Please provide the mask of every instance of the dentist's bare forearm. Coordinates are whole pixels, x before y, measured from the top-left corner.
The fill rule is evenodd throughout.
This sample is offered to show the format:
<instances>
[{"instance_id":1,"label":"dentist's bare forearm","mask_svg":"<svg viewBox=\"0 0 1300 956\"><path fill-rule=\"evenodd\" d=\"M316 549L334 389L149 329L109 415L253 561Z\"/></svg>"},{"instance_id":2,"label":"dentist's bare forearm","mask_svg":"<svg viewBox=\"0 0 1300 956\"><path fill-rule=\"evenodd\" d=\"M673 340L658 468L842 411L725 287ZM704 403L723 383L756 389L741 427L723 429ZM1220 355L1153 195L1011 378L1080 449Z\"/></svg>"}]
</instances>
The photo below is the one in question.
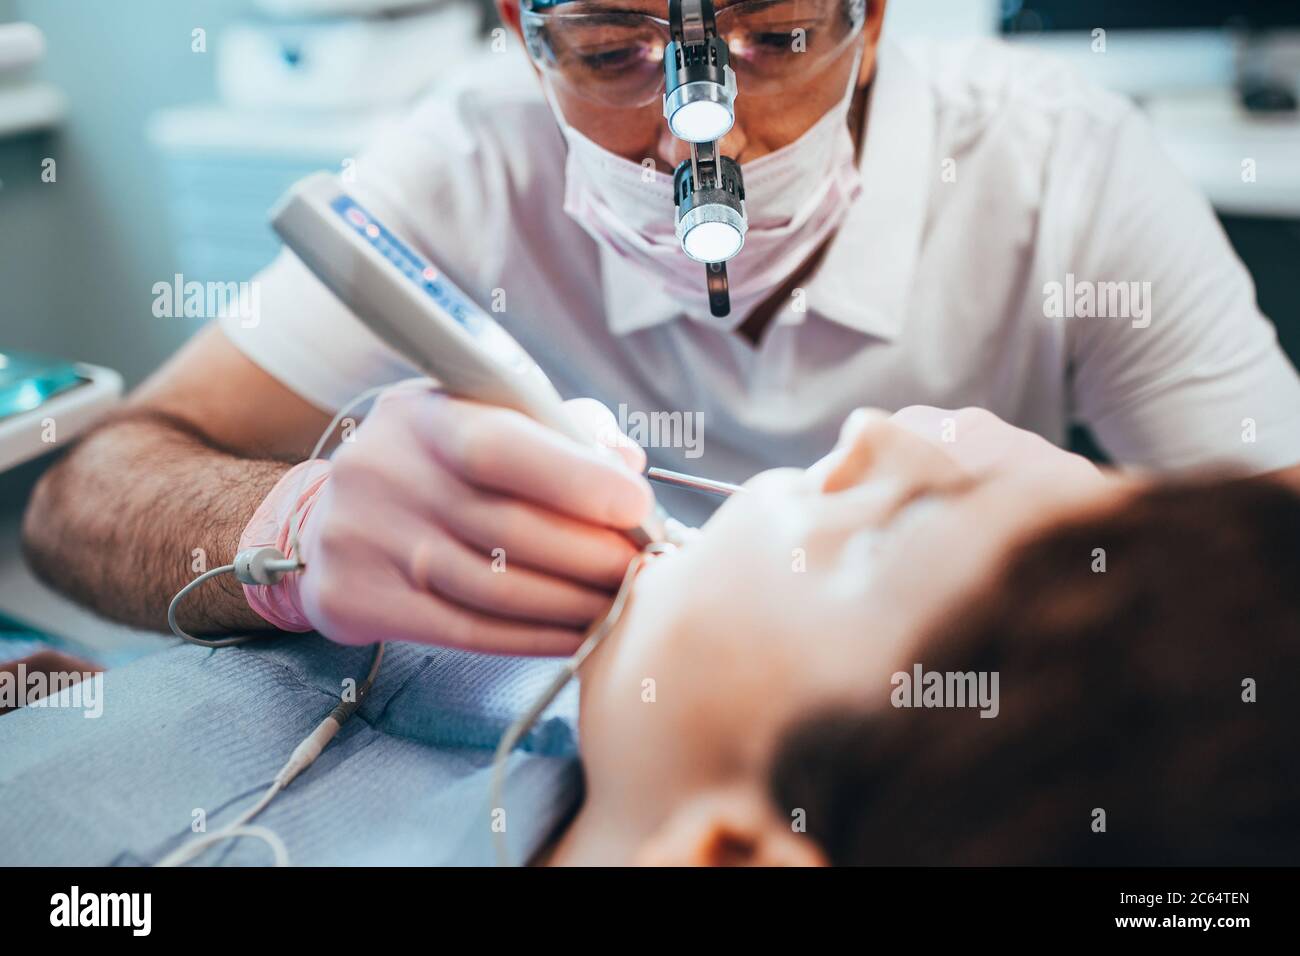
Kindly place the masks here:
<instances>
[{"instance_id":1,"label":"dentist's bare forearm","mask_svg":"<svg viewBox=\"0 0 1300 956\"><path fill-rule=\"evenodd\" d=\"M290 465L282 462L241 458L211 446L191 425L162 413L137 408L94 429L41 478L29 504L23 527L24 552L33 570L47 584L105 616L136 627L167 631L166 612L171 597L200 571L231 562L240 536L254 510ZM178 614L180 624L193 633L268 631L269 625L248 607L238 583L230 574L206 582L187 597Z\"/></svg>"}]
</instances>

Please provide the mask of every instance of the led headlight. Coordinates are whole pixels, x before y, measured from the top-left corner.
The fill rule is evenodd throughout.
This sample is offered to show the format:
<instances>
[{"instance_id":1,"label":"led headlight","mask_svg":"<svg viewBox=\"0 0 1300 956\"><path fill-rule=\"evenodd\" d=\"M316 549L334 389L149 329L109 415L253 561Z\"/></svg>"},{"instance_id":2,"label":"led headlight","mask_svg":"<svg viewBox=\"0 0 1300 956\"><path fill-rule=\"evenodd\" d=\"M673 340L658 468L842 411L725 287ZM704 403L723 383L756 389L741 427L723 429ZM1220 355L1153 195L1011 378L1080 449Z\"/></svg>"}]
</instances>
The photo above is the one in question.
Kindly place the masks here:
<instances>
[{"instance_id":1,"label":"led headlight","mask_svg":"<svg viewBox=\"0 0 1300 956\"><path fill-rule=\"evenodd\" d=\"M726 65L721 81L707 80L689 80L674 86L674 80L687 71L669 70L668 91L664 97L664 114L672 132L677 138L694 143L718 140L730 130L734 122L733 106L736 93L735 73ZM714 40L716 44L726 49L720 40Z\"/></svg>"},{"instance_id":2,"label":"led headlight","mask_svg":"<svg viewBox=\"0 0 1300 956\"><path fill-rule=\"evenodd\" d=\"M734 257L742 248L747 225L743 206L744 188L739 164L728 157L703 156L679 164L674 175L674 190L676 206L676 234L684 252L691 258L704 263L724 262Z\"/></svg>"},{"instance_id":3,"label":"led headlight","mask_svg":"<svg viewBox=\"0 0 1300 956\"><path fill-rule=\"evenodd\" d=\"M712 0L669 0L669 21L672 39L664 53L665 83L663 110L672 135L691 144L691 158L681 163L674 172L675 232L685 255L704 264L711 315L722 317L731 312L726 262L738 254L744 243L747 224L744 208L744 188L739 163L718 153L719 141L734 125L734 101L737 94L736 76L730 66L727 42L718 35Z\"/></svg>"},{"instance_id":4,"label":"led headlight","mask_svg":"<svg viewBox=\"0 0 1300 956\"><path fill-rule=\"evenodd\" d=\"M673 29L673 39L664 54L665 86L663 110L671 131L678 138L695 144L718 140L730 130L734 122L734 102L737 92L736 77L730 65L727 43L717 35L711 0L670 0L670 19Z\"/></svg>"}]
</instances>

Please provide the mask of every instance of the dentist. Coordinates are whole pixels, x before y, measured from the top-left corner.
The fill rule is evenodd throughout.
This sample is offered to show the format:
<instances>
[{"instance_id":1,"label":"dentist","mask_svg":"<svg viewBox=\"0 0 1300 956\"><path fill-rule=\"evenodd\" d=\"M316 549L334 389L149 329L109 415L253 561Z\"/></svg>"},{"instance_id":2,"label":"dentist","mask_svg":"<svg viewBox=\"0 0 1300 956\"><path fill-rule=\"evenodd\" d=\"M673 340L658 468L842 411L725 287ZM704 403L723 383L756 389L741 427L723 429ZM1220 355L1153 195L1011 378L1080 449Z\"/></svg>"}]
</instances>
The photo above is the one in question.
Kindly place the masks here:
<instances>
[{"instance_id":1,"label":"dentist","mask_svg":"<svg viewBox=\"0 0 1300 956\"><path fill-rule=\"evenodd\" d=\"M1049 59L989 40L903 49L880 39L886 0L598 0L499 0L500 16L527 49L538 83L508 76L439 92L357 160L353 191L488 308L535 357L595 433L616 438L620 421L608 409L693 415L703 426L703 456L686 461L680 447L648 447L651 463L736 482L773 465L807 465L831 447L843 419L858 406L977 406L1059 445L1082 422L1117 463L1161 470L1228 465L1262 473L1300 462L1300 385L1207 203L1171 166L1133 105L1081 82ZM224 564L240 546L286 541L288 516L305 505L301 546L307 569L273 592L223 579L197 590L180 623L194 633L313 628L338 641L409 640L512 653L566 653L608 598L632 552L616 529L634 526L651 505L642 449L617 441L608 455L584 449L517 415L404 385L386 392L330 461L296 465L336 409L365 388L409 378L415 370L377 340L287 251L260 274L261 321L222 320L203 330L41 480L23 526L28 559L44 579L113 618L161 629L169 597L195 574L194 555ZM669 509L697 521L699 503L663 494ZM962 441L960 415L940 425Z\"/></svg>"}]
</instances>

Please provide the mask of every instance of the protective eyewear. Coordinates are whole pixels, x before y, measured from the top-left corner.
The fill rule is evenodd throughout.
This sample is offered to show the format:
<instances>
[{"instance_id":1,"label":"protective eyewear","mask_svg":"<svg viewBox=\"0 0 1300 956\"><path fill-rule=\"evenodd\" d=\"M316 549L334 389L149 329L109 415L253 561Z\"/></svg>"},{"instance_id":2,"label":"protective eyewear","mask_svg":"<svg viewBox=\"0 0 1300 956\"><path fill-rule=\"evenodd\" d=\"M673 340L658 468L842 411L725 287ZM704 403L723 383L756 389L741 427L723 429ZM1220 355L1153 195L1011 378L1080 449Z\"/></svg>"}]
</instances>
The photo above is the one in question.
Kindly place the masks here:
<instances>
[{"instance_id":1,"label":"protective eyewear","mask_svg":"<svg viewBox=\"0 0 1300 956\"><path fill-rule=\"evenodd\" d=\"M653 102L665 93L664 56L673 40L670 21L653 15L617 8L599 0L575 0L548 9L527 8L522 11L522 29L530 56L556 85L575 95L614 108L638 108ZM717 34L725 43L731 64L747 95L778 92L811 75L836 57L855 38L865 19L865 0L740 0L716 11Z\"/></svg>"}]
</instances>

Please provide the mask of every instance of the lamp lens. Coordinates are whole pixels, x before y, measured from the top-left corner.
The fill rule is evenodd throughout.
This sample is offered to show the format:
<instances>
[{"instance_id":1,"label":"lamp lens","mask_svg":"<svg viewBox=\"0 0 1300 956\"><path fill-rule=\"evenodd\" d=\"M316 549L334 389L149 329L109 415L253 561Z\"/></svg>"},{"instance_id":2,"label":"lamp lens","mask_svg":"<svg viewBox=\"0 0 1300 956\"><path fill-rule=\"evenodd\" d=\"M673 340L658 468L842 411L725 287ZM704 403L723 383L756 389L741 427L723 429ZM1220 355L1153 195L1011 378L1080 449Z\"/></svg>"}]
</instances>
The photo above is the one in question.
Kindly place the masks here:
<instances>
[{"instance_id":1,"label":"lamp lens","mask_svg":"<svg viewBox=\"0 0 1300 956\"><path fill-rule=\"evenodd\" d=\"M732 114L723 104L710 100L694 100L684 104L673 113L669 123L674 135L683 140L696 143L709 142L719 139L729 131L733 122Z\"/></svg>"},{"instance_id":2,"label":"lamp lens","mask_svg":"<svg viewBox=\"0 0 1300 956\"><path fill-rule=\"evenodd\" d=\"M685 233L682 239L683 250L693 259L704 262L724 262L735 256L743 244L743 236L734 226L723 222L710 221L698 224Z\"/></svg>"}]
</instances>

